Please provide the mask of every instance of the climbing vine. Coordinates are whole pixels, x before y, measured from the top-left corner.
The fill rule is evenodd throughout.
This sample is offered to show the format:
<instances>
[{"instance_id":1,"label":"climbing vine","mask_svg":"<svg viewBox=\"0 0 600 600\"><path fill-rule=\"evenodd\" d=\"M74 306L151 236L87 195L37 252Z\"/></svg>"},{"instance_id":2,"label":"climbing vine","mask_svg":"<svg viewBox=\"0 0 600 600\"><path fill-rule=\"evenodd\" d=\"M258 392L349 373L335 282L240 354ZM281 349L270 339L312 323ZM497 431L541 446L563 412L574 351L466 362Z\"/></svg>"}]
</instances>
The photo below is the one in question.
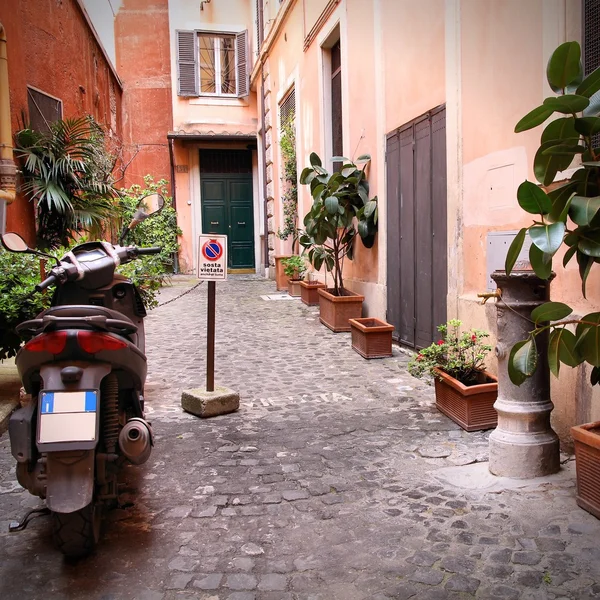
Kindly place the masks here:
<instances>
[{"instance_id":1,"label":"climbing vine","mask_svg":"<svg viewBox=\"0 0 600 600\"><path fill-rule=\"evenodd\" d=\"M280 145L283 167L284 192L281 198L284 216L283 229L278 229L277 236L283 240L287 240L290 235L295 245L297 238L297 204L298 198L295 123L294 115L292 112L282 127Z\"/></svg>"}]
</instances>

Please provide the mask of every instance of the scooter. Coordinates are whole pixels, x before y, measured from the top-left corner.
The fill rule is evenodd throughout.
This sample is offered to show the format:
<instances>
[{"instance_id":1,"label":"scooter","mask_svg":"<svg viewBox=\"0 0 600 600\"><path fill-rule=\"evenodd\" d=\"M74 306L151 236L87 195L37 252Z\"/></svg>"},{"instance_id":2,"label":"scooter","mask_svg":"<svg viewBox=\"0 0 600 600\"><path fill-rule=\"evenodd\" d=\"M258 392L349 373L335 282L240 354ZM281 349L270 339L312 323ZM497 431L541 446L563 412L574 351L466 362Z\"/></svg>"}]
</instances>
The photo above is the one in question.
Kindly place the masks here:
<instances>
[{"instance_id":1,"label":"scooter","mask_svg":"<svg viewBox=\"0 0 600 600\"><path fill-rule=\"evenodd\" d=\"M146 313L140 294L131 281L115 272L116 267L145 255L158 254L162 248L142 248L90 241L76 246L60 260L30 248L18 234L8 233L1 237L2 245L9 251L42 255L56 261L48 276L34 288L38 293L56 284L50 307L35 318L18 325L17 332L27 340L17 354L16 365L26 392L31 395L31 402L13 413L9 422L11 452L17 463L16 471L18 482L32 494L46 500L46 508L31 511L18 523L11 524L10 531L22 530L34 512L50 512L55 545L66 557L79 558L92 552L99 540L103 513L118 502L118 473L125 463L142 464L149 458L153 442L152 430L144 415L144 386L147 370L143 321ZM129 226L124 227L119 242L123 244L127 234L135 225L162 209L165 201L159 194L152 194L142 199Z\"/></svg>"}]
</instances>

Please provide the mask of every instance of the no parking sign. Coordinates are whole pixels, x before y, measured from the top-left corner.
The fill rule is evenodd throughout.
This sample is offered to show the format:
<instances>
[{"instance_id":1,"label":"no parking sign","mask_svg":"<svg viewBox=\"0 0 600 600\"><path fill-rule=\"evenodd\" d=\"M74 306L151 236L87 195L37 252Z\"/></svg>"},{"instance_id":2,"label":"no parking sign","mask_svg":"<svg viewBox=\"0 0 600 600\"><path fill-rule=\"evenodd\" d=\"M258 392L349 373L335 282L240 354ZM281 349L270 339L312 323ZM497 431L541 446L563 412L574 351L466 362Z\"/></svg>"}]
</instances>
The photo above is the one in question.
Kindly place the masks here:
<instances>
[{"instance_id":1,"label":"no parking sign","mask_svg":"<svg viewBox=\"0 0 600 600\"><path fill-rule=\"evenodd\" d=\"M227 276L227 235L222 235L209 234L199 236L198 269L198 278L207 281L226 280Z\"/></svg>"}]
</instances>

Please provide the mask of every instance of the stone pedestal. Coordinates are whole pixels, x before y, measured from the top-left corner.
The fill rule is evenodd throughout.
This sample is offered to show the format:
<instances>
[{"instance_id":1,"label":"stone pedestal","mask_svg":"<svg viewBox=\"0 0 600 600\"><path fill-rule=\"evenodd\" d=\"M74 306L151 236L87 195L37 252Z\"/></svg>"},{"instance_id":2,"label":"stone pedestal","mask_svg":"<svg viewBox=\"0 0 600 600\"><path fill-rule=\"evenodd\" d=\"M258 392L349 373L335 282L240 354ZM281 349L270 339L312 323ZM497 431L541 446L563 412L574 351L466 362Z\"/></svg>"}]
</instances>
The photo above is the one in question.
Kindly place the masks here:
<instances>
[{"instance_id":1,"label":"stone pedestal","mask_svg":"<svg viewBox=\"0 0 600 600\"><path fill-rule=\"evenodd\" d=\"M498 414L498 426L489 437L489 471L495 475L523 479L539 477L555 473L560 469L559 438L550 426L550 414L553 408L550 398L549 369L547 359L548 333L536 337L538 364L535 374L519 386L513 385L508 374L508 360L512 346L518 341L526 339L533 325L528 319L533 309L549 300L549 280L541 280L531 271L514 272L508 277L504 271L496 271L491 276L502 291L502 297L497 302L497 333L498 343L495 350L498 360L498 398L494 406Z\"/></svg>"},{"instance_id":2,"label":"stone pedestal","mask_svg":"<svg viewBox=\"0 0 600 600\"><path fill-rule=\"evenodd\" d=\"M224 387L217 386L214 391L209 392L204 389L193 389L182 392L181 405L185 411L200 417L205 418L216 416L233 412L238 410L240 401L238 393Z\"/></svg>"}]
</instances>

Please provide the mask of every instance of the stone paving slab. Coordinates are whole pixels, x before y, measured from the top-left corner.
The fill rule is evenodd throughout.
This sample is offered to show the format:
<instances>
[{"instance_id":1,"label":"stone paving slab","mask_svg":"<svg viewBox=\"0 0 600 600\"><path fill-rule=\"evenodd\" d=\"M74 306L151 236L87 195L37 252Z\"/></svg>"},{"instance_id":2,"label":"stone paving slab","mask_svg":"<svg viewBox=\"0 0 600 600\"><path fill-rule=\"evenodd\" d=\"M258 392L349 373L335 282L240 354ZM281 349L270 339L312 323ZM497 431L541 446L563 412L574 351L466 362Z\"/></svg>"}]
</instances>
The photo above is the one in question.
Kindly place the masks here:
<instances>
[{"instance_id":1,"label":"stone paving slab","mask_svg":"<svg viewBox=\"0 0 600 600\"><path fill-rule=\"evenodd\" d=\"M157 444L147 465L125 469L121 508L110 512L97 554L75 564L66 563L52 548L49 521L36 518L25 532L8 535L7 523L40 502L18 488L6 434L0 438L0 598L121 600L304 600L465 599L585 600L600 597L600 522L576 506L573 471L530 488L464 486L448 472L448 467L486 469L489 432L467 433L435 410L433 388L407 375L407 354L396 352L389 358L368 362L351 349L349 334L334 334L318 322L318 309L294 302L271 302L260 298L273 293L274 282L235 278L217 285L216 383L238 390L242 403L238 412L202 421L181 411L181 391L204 385L205 365L206 287L202 285L188 294L151 312L147 322L149 374L146 396ZM161 292L165 302L188 288L180 284Z\"/></svg>"}]
</instances>

